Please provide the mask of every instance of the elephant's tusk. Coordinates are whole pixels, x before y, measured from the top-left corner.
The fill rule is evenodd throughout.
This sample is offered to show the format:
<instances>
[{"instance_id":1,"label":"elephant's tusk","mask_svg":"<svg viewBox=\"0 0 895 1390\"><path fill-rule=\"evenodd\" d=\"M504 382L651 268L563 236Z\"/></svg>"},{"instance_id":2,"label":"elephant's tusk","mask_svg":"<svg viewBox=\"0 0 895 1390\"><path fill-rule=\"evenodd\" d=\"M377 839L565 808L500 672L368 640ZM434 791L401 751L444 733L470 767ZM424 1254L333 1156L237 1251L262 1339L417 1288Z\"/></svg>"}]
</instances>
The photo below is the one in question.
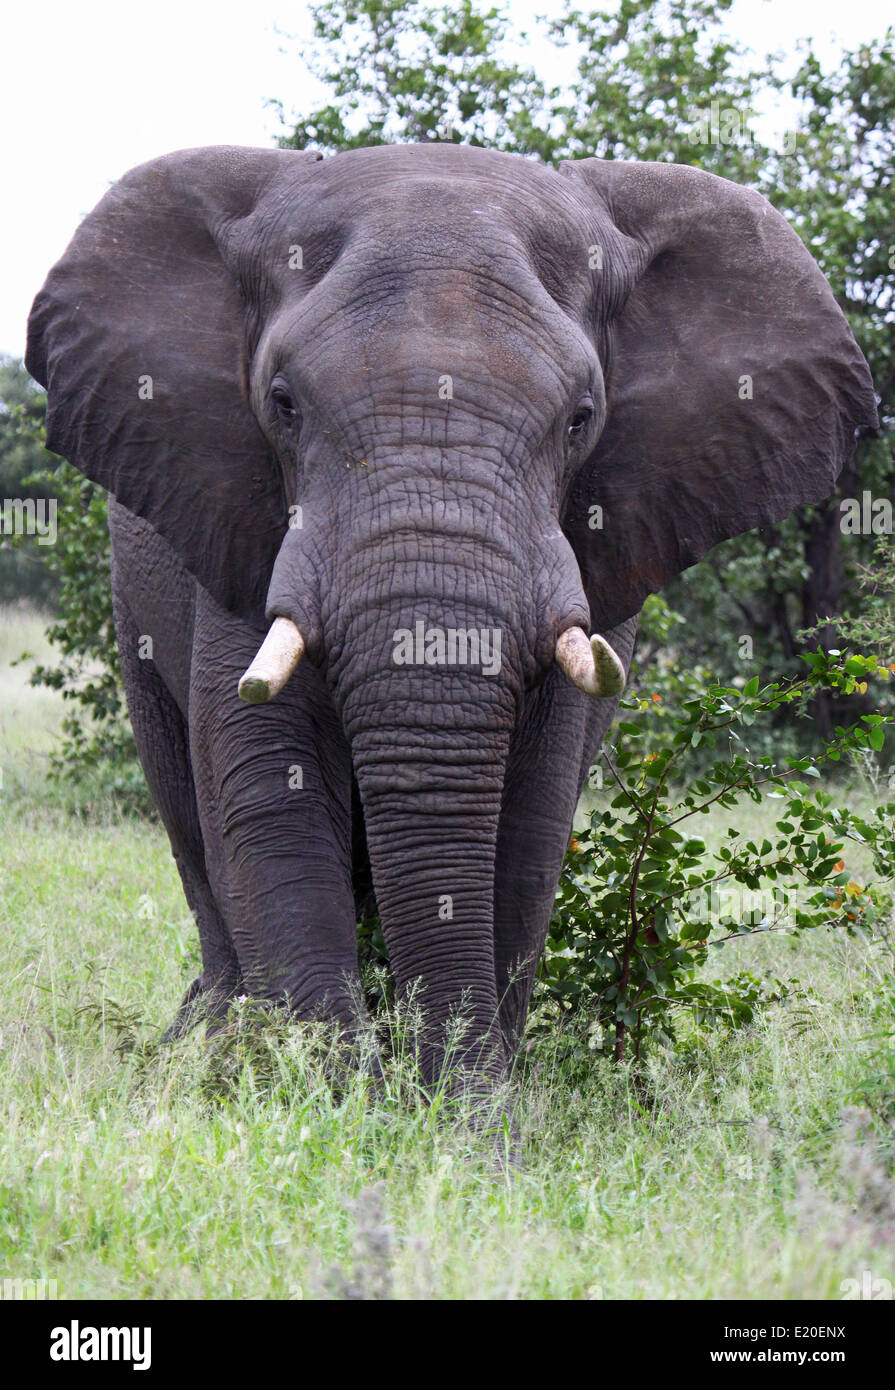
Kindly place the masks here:
<instances>
[{"instance_id":1,"label":"elephant's tusk","mask_svg":"<svg viewBox=\"0 0 895 1390\"><path fill-rule=\"evenodd\" d=\"M282 690L299 664L305 649L304 639L295 623L284 617L276 617L260 649L238 684L238 692L241 699L252 704L266 702Z\"/></svg>"},{"instance_id":2,"label":"elephant's tusk","mask_svg":"<svg viewBox=\"0 0 895 1390\"><path fill-rule=\"evenodd\" d=\"M584 692L599 697L617 696L623 691L626 680L624 668L618 656L602 636L596 634L588 638L581 628L575 626L561 634L556 645L556 663L576 686Z\"/></svg>"}]
</instances>

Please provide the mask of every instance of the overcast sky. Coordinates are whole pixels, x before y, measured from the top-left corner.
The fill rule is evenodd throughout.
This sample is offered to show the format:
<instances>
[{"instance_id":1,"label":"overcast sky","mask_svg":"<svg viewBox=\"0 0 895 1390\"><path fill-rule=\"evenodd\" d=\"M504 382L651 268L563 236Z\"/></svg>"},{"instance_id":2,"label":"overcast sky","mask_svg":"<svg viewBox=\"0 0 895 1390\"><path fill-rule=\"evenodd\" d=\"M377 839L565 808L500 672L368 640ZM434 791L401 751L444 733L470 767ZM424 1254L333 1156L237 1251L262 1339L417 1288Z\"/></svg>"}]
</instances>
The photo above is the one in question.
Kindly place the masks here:
<instances>
[{"instance_id":1,"label":"overcast sky","mask_svg":"<svg viewBox=\"0 0 895 1390\"><path fill-rule=\"evenodd\" d=\"M2 27L4 55L0 116L5 137L3 180L6 205L0 223L0 351L22 354L29 303L83 215L91 209L114 179L136 164L172 149L218 143L270 146L278 127L275 113L265 108L265 98L281 98L288 108L309 107L321 94L302 67L296 46L277 36L277 29L306 38L311 32L306 3L296 0L153 0L150 6L114 0L37 0L6 9ZM762 54L772 47L791 50L797 37L812 34L823 57L831 58L839 46L851 47L884 31L891 7L877 0L736 0L729 31ZM536 14L557 12L559 0L509 0L512 16L523 28ZM557 82L563 74L554 67L544 75ZM536 63L544 70L542 49Z\"/></svg>"}]
</instances>

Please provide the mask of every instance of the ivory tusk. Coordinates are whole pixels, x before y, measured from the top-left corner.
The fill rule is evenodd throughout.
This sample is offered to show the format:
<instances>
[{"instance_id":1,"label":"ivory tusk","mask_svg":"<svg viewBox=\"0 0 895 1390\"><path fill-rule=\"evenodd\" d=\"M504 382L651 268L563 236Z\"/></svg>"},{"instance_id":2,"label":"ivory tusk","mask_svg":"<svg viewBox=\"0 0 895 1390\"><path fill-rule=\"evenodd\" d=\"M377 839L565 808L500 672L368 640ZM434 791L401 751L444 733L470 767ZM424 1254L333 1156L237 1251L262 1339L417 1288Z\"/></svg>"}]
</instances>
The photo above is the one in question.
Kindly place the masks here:
<instances>
[{"instance_id":1,"label":"ivory tusk","mask_svg":"<svg viewBox=\"0 0 895 1390\"><path fill-rule=\"evenodd\" d=\"M556 643L556 663L576 686L584 692L597 697L617 696L623 691L626 680L624 668L618 656L602 636L596 634L588 638L581 628L575 627L563 632Z\"/></svg>"},{"instance_id":2,"label":"ivory tusk","mask_svg":"<svg viewBox=\"0 0 895 1390\"><path fill-rule=\"evenodd\" d=\"M256 656L239 682L238 691L239 697L248 703L254 704L268 701L283 689L298 665L304 653L305 645L300 631L292 620L284 617L277 617L273 622L267 635Z\"/></svg>"}]
</instances>

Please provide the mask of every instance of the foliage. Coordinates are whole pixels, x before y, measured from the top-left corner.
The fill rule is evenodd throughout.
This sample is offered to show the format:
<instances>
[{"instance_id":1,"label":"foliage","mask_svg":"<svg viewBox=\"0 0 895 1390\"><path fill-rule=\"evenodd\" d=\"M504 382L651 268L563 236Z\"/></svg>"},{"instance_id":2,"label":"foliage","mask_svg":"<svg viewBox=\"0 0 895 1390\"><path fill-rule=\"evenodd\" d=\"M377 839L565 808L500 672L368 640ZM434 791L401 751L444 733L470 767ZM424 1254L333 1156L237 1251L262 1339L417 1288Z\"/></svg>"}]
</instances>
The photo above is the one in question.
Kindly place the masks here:
<instances>
[{"instance_id":1,"label":"foliage","mask_svg":"<svg viewBox=\"0 0 895 1390\"><path fill-rule=\"evenodd\" d=\"M659 8L649 0L624 0L616 10L583 13L566 4L561 16L546 25L537 42L569 51L569 70L577 69L574 83L550 88L533 68L521 67L506 56L511 37L517 50L529 36L514 28L500 7L479 8L470 0L447 6L427 5L421 0L326 0L311 5L315 43L302 56L307 68L330 88L335 101L293 119L292 129L280 138L281 146L336 151L384 143L437 140L488 146L553 162L585 155L698 162L730 177L749 178L757 172L761 146L741 141L704 147L694 138L694 121L713 101L739 111L749 141L748 125L761 74L748 68L743 50L722 35L722 23L733 0L673 0ZM284 125L288 122L282 101L276 104Z\"/></svg>"},{"instance_id":2,"label":"foliage","mask_svg":"<svg viewBox=\"0 0 895 1390\"><path fill-rule=\"evenodd\" d=\"M775 980L770 995L755 977L741 973L720 986L700 973L710 949L743 934L833 926L849 931L872 928L892 905L883 888L856 883L841 857L846 839L872 848L876 870L884 884L895 878L895 800L867 820L844 807L826 790L811 791L805 777L819 778L818 764L838 761L853 748L883 748L885 716L861 714L850 727L838 727L816 758L785 758L784 765L755 759L747 746L753 726L786 705L801 710L820 687L850 697L865 692L868 680L889 678L875 657L817 651L802 657L809 669L805 677L760 686L755 676L742 689L711 684L684 700L655 751L644 756L642 715L652 701L627 697L615 749L602 752L616 792L607 808L592 811L587 828L573 840L562 874L546 952L538 971L540 998L553 1002L541 1019L578 1015L599 1047L605 1032L613 1033L615 1059L623 1060L631 1036L636 1059L647 1039L672 1047L677 1039L677 1020L683 1010L699 1021L751 1022L759 1000L784 997L789 987ZM743 795L757 802L765 795L780 801L774 834L757 843L732 826L715 853L687 823L716 804L732 812ZM695 777L687 765L695 749L717 749L728 748Z\"/></svg>"},{"instance_id":3,"label":"foliage","mask_svg":"<svg viewBox=\"0 0 895 1390\"><path fill-rule=\"evenodd\" d=\"M621 0L620 5L583 12L566 3L561 16L548 25L549 35L562 46L577 48L576 77L567 89L553 93L552 121L563 134L540 152L548 159L594 157L650 160L694 164L743 183L755 180L767 152L755 136L751 120L764 90L776 82L772 74L749 66L749 54L724 33L723 24L733 0L668 0L658 7L652 0ZM711 108L729 114L722 134L712 138Z\"/></svg>"},{"instance_id":4,"label":"foliage","mask_svg":"<svg viewBox=\"0 0 895 1390\"><path fill-rule=\"evenodd\" d=\"M122 806L148 813L152 804L137 758L118 661L112 605L106 492L71 466L40 448L41 463L24 480L57 503L57 543L44 549L43 564L54 582L58 615L46 632L61 658L52 666L37 664L31 675L31 684L59 690L71 708L62 723L62 742L51 758L51 777L87 781L100 791L113 793ZM18 414L18 434L42 446L44 422Z\"/></svg>"},{"instance_id":5,"label":"foliage","mask_svg":"<svg viewBox=\"0 0 895 1390\"><path fill-rule=\"evenodd\" d=\"M471 0L443 6L428 5L419 0L364 0L343 2L311 5L316 43L304 56L308 69L331 89L332 101L308 114L295 117L292 130L278 141L282 147L303 149L309 145L333 152L386 143L439 139L532 153L543 138L534 123L536 114L545 112L546 90L534 73L500 57L510 25L496 7L481 9ZM283 102L274 102L283 123L287 124Z\"/></svg>"},{"instance_id":6,"label":"foliage","mask_svg":"<svg viewBox=\"0 0 895 1390\"><path fill-rule=\"evenodd\" d=\"M880 399L881 436L860 443L854 465L843 473L836 495L820 506L804 508L777 525L725 541L702 564L673 583L666 592L671 604L687 616L689 627L686 648L690 661L707 661L727 680L737 668L739 636L749 634L754 646L755 669L785 669L794 674L805 630L825 646L841 645L864 601L856 579L871 562L878 535L865 523L855 535L843 527L842 499L893 499L893 429L895 425L895 275L895 248L891 222L892 184L895 165L895 32L890 28L884 36L847 54L833 72L825 72L810 43L803 44L802 64L785 88L799 104L797 126L785 148L770 150L756 184L789 217L824 271L868 361ZM825 737L837 716L835 695L831 691L814 709ZM895 705L889 691L882 707L891 712Z\"/></svg>"},{"instance_id":7,"label":"foliage","mask_svg":"<svg viewBox=\"0 0 895 1390\"><path fill-rule=\"evenodd\" d=\"M645 692L636 709L630 709L629 716L639 724L643 741L640 746L642 755L646 756L670 746L685 700L697 698L714 679L710 668L702 663L689 668L681 661L682 635L686 622L683 615L673 609L661 593L647 597L639 620L635 654L628 685L641 683ZM703 764L696 750L691 755L691 769L695 774ZM598 764L599 786L603 785L603 770Z\"/></svg>"},{"instance_id":8,"label":"foliage","mask_svg":"<svg viewBox=\"0 0 895 1390\"><path fill-rule=\"evenodd\" d=\"M857 583L862 596L860 613L840 621L839 628L844 637L863 648L874 652L883 660L895 650L895 547L890 536L883 536L878 539L871 563L858 565Z\"/></svg>"},{"instance_id":9,"label":"foliage","mask_svg":"<svg viewBox=\"0 0 895 1390\"><path fill-rule=\"evenodd\" d=\"M29 499L46 503L50 501L47 481L34 478L45 456L33 432L39 425L45 411L45 396L28 375L19 359L0 354L0 510L7 499ZM0 604L24 599L42 607L50 605L56 600L57 586L50 564L45 563L47 546L38 545L36 538L28 535L7 535L0 518Z\"/></svg>"}]
</instances>

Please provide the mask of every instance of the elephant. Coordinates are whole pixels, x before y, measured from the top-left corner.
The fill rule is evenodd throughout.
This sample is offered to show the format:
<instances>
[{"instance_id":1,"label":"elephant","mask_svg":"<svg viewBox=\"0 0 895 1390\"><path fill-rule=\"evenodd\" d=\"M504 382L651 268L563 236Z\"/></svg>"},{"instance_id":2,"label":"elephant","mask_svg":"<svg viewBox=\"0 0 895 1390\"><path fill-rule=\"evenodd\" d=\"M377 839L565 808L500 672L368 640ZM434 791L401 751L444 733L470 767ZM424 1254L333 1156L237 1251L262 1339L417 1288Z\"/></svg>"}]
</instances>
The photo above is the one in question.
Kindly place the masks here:
<instances>
[{"instance_id":1,"label":"elephant","mask_svg":"<svg viewBox=\"0 0 895 1390\"><path fill-rule=\"evenodd\" d=\"M123 678L138 751L198 926L203 962L172 1032L196 1009L217 1027L240 994L352 1033L364 1024L358 993L357 905L374 893L399 997L414 993L423 1014L422 1073L439 1076L449 1029L464 1019L459 1074L489 1094L506 1079L518 1048L577 802L624 689L642 602L722 540L829 497L860 436L876 428L876 400L867 365L819 267L787 221L762 195L692 166L583 158L557 166L481 147L435 142L322 153L223 146L177 151L129 171L85 219L33 303L26 364L48 393L47 447L109 491L113 604Z\"/></svg>"}]
</instances>

